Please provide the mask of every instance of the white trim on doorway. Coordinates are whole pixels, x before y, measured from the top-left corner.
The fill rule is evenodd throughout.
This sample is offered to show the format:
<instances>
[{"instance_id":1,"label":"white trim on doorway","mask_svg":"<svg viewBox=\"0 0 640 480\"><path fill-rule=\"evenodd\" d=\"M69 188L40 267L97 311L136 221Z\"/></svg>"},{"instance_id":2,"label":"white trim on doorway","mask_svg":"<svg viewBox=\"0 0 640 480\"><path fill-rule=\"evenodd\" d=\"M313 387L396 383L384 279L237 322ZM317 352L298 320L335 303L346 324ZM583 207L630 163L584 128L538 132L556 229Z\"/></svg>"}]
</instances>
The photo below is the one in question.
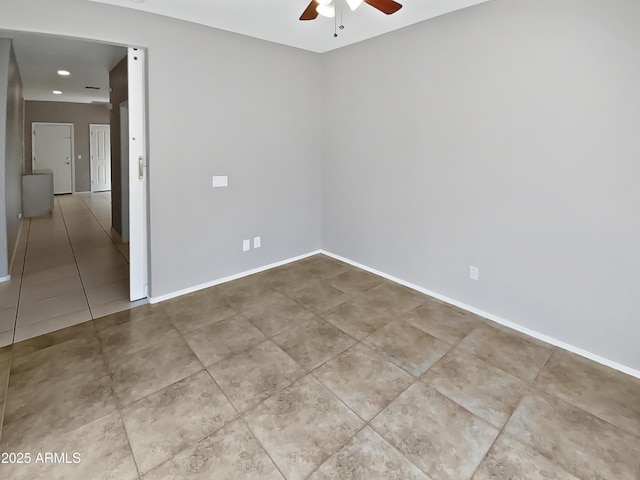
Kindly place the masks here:
<instances>
[{"instance_id":1,"label":"white trim on doorway","mask_svg":"<svg viewBox=\"0 0 640 480\"><path fill-rule=\"evenodd\" d=\"M134 301L149 297L149 266L150 246L149 242L148 171L147 113L146 50L137 48L128 48L128 72L129 154L129 250L130 272L130 300Z\"/></svg>"}]
</instances>

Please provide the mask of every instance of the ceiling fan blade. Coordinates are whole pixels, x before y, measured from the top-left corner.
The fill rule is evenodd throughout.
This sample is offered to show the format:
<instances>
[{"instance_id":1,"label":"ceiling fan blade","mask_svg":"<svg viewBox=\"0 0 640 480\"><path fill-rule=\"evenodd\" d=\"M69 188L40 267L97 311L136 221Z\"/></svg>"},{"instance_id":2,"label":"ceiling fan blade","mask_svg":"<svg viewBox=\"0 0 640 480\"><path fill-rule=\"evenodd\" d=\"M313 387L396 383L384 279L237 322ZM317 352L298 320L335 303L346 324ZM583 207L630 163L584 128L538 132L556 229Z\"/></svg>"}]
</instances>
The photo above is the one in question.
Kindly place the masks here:
<instances>
[{"instance_id":1,"label":"ceiling fan blade","mask_svg":"<svg viewBox=\"0 0 640 480\"><path fill-rule=\"evenodd\" d=\"M310 20L317 18L318 14L316 8L318 4L317 4L316 0L312 0L311 2L302 14L300 18L301 21Z\"/></svg>"},{"instance_id":2,"label":"ceiling fan blade","mask_svg":"<svg viewBox=\"0 0 640 480\"><path fill-rule=\"evenodd\" d=\"M379 10L384 13L388 15L392 14L402 8L402 5L398 3L393 0L364 0L364 2Z\"/></svg>"}]
</instances>

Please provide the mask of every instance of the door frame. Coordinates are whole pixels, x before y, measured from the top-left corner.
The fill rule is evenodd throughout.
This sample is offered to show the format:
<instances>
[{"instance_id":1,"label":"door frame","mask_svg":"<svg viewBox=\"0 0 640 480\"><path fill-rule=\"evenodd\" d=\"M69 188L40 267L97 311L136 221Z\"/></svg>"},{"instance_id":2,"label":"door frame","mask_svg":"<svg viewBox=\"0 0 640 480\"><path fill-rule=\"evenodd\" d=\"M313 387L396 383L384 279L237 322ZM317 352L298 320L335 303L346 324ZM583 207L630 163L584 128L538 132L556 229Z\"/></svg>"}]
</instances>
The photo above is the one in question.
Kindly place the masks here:
<instances>
[{"instance_id":1,"label":"door frame","mask_svg":"<svg viewBox=\"0 0 640 480\"><path fill-rule=\"evenodd\" d=\"M146 49L135 47L128 47L128 96L127 100L129 117L128 127L129 131L129 248L130 286L130 300L134 301L149 297L150 272L149 197L149 187L148 180L149 176L148 149L148 101Z\"/></svg>"},{"instance_id":2,"label":"door frame","mask_svg":"<svg viewBox=\"0 0 640 480\"><path fill-rule=\"evenodd\" d=\"M111 137L111 125L102 123L98 124L91 123L89 126L89 144L90 150L89 148L90 162L90 189L91 193L95 193L93 179L94 175L94 171L93 146L92 127L109 127L109 134ZM111 171L112 152L110 151L110 169Z\"/></svg>"},{"instance_id":3,"label":"door frame","mask_svg":"<svg viewBox=\"0 0 640 480\"><path fill-rule=\"evenodd\" d=\"M71 186L72 188L71 193L75 193L75 146L74 123L48 122L32 122L31 132L32 130L32 149L31 168L32 174L35 170L35 148L36 136L35 134L36 126L69 126L71 133Z\"/></svg>"}]
</instances>

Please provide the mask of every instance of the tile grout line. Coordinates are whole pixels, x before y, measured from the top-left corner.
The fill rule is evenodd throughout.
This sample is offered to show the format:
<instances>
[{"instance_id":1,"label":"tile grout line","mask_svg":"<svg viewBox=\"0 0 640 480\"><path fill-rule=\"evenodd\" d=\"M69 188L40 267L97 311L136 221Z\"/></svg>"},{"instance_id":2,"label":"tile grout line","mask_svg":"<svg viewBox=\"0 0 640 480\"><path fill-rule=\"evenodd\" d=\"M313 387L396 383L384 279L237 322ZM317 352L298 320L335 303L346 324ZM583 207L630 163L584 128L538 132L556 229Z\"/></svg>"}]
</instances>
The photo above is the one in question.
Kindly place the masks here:
<instances>
[{"instance_id":1,"label":"tile grout line","mask_svg":"<svg viewBox=\"0 0 640 480\"><path fill-rule=\"evenodd\" d=\"M565 468L559 466L551 459L534 448L523 444L517 439L513 438L505 432L506 428L513 416L520 406L525 397L531 392L531 389L536 388L533 385L544 368L554 350L552 348L533 379L529 383L526 390L522 395L506 421L489 447L487 451L469 478L472 479L480 467L488 456L489 453L497 441L503 434L515 441L533 450L545 458L553 464L563 469Z\"/></svg>"},{"instance_id":2,"label":"tile grout line","mask_svg":"<svg viewBox=\"0 0 640 480\"><path fill-rule=\"evenodd\" d=\"M0 410L0 445L2 438L2 434L4 423L4 419L9 391L9 387L12 367L13 365L13 345L15 342L16 333L18 321L18 314L20 306L20 300L22 293L22 289L24 277L24 271L26 263L27 252L27 248L31 227L31 219L28 219L28 224L24 246L25 251L22 261L22 265L17 299L16 310L14 320L13 333L11 343L11 350L9 358L9 363L7 367L7 376L4 391L4 397L2 400L2 407Z\"/></svg>"},{"instance_id":3,"label":"tile grout line","mask_svg":"<svg viewBox=\"0 0 640 480\"><path fill-rule=\"evenodd\" d=\"M75 250L71 241L71 237L66 221L63 209L58 199L57 199L61 214L63 223L65 228L71 249L74 259L74 261L82 287L85 300L91 319L93 319L93 314L88 298L85 285L79 268L78 261Z\"/></svg>"},{"instance_id":4,"label":"tile grout line","mask_svg":"<svg viewBox=\"0 0 640 480\"><path fill-rule=\"evenodd\" d=\"M113 239L109 234L109 233L98 219L95 213L91 207L87 204L82 195L80 195L80 199L85 206L87 208L98 224L102 229L111 242L128 264L129 264L129 261L116 245ZM111 205L110 210L112 210L112 203L110 200L109 204Z\"/></svg>"},{"instance_id":5,"label":"tile grout line","mask_svg":"<svg viewBox=\"0 0 640 480\"><path fill-rule=\"evenodd\" d=\"M32 223L31 219L28 219L29 224L25 241L25 252L22 264L19 289L17 301L15 318L13 331L12 344L15 343L16 333L18 326L18 321L21 302L22 292L25 272L26 262L28 250L28 246L29 238L31 234L31 229Z\"/></svg>"},{"instance_id":6,"label":"tile grout line","mask_svg":"<svg viewBox=\"0 0 640 480\"><path fill-rule=\"evenodd\" d=\"M110 387L116 407L127 441L130 453L136 469L138 480L141 478L140 468L134 454L129 433L126 426L122 412L122 408L127 405L121 407L119 399L115 391L113 376L109 367L104 350L102 340L99 334L94 320L90 320L94 329L94 333L100 348L100 354L105 371L109 378L110 383Z\"/></svg>"}]
</instances>

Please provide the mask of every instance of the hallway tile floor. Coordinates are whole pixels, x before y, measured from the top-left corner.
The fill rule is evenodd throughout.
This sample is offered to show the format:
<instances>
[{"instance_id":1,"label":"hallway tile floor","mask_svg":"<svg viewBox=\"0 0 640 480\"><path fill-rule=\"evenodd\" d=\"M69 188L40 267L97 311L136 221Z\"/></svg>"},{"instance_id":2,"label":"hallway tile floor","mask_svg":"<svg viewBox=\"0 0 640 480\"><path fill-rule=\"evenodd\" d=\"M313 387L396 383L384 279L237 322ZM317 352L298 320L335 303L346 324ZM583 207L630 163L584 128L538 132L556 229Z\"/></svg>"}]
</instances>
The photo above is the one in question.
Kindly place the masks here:
<instances>
[{"instance_id":1,"label":"hallway tile floor","mask_svg":"<svg viewBox=\"0 0 640 480\"><path fill-rule=\"evenodd\" d=\"M111 221L111 207L110 192L55 196L54 209L50 215L24 220L13 263L11 279L7 282L0 284L0 346L16 342L132 307L128 297L128 279L129 273L127 245L118 242L110 227Z\"/></svg>"},{"instance_id":2,"label":"hallway tile floor","mask_svg":"<svg viewBox=\"0 0 640 480\"><path fill-rule=\"evenodd\" d=\"M0 444L0 452L50 452L79 454L79 464L0 464L1 479L90 479L343 480L487 480L491 479L638 480L640 473L640 381L325 256L319 255L155 305L146 305L73 326L0 349L0 363L11 364Z\"/></svg>"}]
</instances>

